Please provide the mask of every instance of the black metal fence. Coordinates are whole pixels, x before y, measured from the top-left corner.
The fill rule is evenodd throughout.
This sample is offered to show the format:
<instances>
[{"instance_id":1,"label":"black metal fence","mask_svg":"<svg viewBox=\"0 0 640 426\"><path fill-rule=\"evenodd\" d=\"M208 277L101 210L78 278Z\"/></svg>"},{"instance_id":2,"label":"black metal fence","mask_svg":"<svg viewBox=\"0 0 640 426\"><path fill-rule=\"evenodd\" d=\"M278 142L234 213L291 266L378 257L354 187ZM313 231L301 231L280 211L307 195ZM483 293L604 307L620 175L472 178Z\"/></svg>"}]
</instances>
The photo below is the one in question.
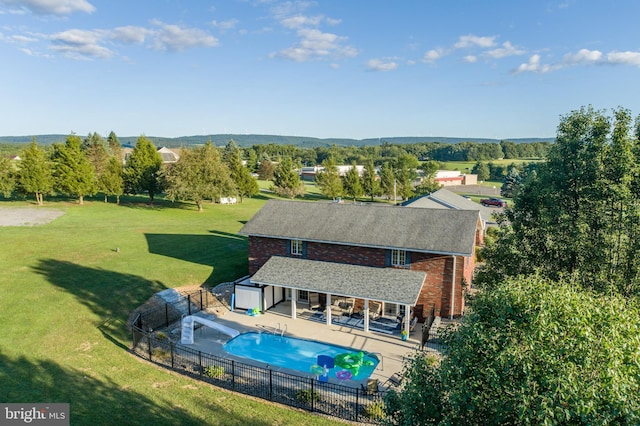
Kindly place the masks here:
<instances>
[{"instance_id":1,"label":"black metal fence","mask_svg":"<svg viewBox=\"0 0 640 426\"><path fill-rule=\"evenodd\" d=\"M384 419L384 390L368 391L365 387L354 388L337 384L321 382L313 376L299 376L243 363L235 360L197 351L173 342L163 333L150 333L136 326L132 326L133 351L138 355L150 361L186 375L223 388L293 407L354 422L377 424Z\"/></svg>"},{"instance_id":2,"label":"black metal fence","mask_svg":"<svg viewBox=\"0 0 640 426\"><path fill-rule=\"evenodd\" d=\"M210 308L220 307L229 308L224 299L217 297L208 290L200 289L180 296L176 301L170 303L166 301L163 305L156 308L140 312L133 322L136 327L147 331L167 327L172 323L181 319L183 315L189 315Z\"/></svg>"},{"instance_id":3,"label":"black metal fence","mask_svg":"<svg viewBox=\"0 0 640 426\"><path fill-rule=\"evenodd\" d=\"M311 375L301 376L243 363L232 359L201 352L174 342L169 338L169 334L158 329L167 329L174 323L179 323L183 315L190 315L204 309L219 307L228 308L225 302L206 290L199 290L183 296L171 303L167 302L157 308L140 312L131 323L133 352L145 359L185 375L201 380L219 387L297 408L350 421L374 424L381 423L385 416L384 389L378 387L374 392L364 386L355 388L333 383L321 382ZM422 328L421 343L423 350L440 352L444 348L436 327L432 327L434 320L434 310L432 309Z\"/></svg>"}]
</instances>

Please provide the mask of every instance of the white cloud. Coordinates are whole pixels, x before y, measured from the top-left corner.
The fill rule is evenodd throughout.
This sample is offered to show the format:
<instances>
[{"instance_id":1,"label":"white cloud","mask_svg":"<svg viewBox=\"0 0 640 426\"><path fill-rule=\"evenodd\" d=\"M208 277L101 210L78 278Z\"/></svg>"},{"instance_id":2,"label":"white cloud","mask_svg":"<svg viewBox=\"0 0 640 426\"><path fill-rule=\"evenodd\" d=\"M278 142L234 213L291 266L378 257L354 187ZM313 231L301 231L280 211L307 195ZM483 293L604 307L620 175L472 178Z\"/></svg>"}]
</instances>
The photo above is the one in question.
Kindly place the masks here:
<instances>
[{"instance_id":1,"label":"white cloud","mask_svg":"<svg viewBox=\"0 0 640 426\"><path fill-rule=\"evenodd\" d=\"M317 29L311 29L305 28L297 31L297 34L300 40L295 46L290 47L270 56L275 58L275 56L300 62L328 58L335 58L352 57L357 55L357 49L343 44L348 38L339 36L335 34L323 32Z\"/></svg>"},{"instance_id":2,"label":"white cloud","mask_svg":"<svg viewBox=\"0 0 640 426\"><path fill-rule=\"evenodd\" d=\"M0 0L0 2L9 6L16 6L30 11L36 14L48 15L52 14L57 15L65 15L77 12L93 13L96 9L92 4L85 0Z\"/></svg>"},{"instance_id":3,"label":"white cloud","mask_svg":"<svg viewBox=\"0 0 640 426\"><path fill-rule=\"evenodd\" d=\"M38 39L34 37L25 36L21 35L16 35L8 37L6 39L12 42L20 44L33 43L38 41ZM0 39L2 38L1 36Z\"/></svg>"},{"instance_id":4,"label":"white cloud","mask_svg":"<svg viewBox=\"0 0 640 426\"><path fill-rule=\"evenodd\" d=\"M486 48L493 47L495 44L495 36L477 36L470 34L465 36L460 36L458 42L454 43L454 48L460 49L461 48L477 47Z\"/></svg>"},{"instance_id":5,"label":"white cloud","mask_svg":"<svg viewBox=\"0 0 640 426\"><path fill-rule=\"evenodd\" d=\"M568 54L564 56L563 60L563 64L568 65L584 64L595 63L601 60L602 56L602 52L595 50L581 49L575 54Z\"/></svg>"},{"instance_id":6,"label":"white cloud","mask_svg":"<svg viewBox=\"0 0 640 426\"><path fill-rule=\"evenodd\" d=\"M287 17L280 20L281 25L287 28L293 29L297 29L311 26L312 27L317 27L322 22L323 18L322 16L310 17L302 15L297 15L295 16Z\"/></svg>"},{"instance_id":7,"label":"white cloud","mask_svg":"<svg viewBox=\"0 0 640 426\"><path fill-rule=\"evenodd\" d=\"M215 21L217 20L212 21L212 25L222 31L225 31L233 29L237 25L239 21L236 19L228 19L230 20L220 21L221 22Z\"/></svg>"},{"instance_id":8,"label":"white cloud","mask_svg":"<svg viewBox=\"0 0 640 426\"><path fill-rule=\"evenodd\" d=\"M640 52L633 52L631 51L619 52L614 51L607 54L607 61L612 64L618 64L635 66L640 67Z\"/></svg>"},{"instance_id":9,"label":"white cloud","mask_svg":"<svg viewBox=\"0 0 640 426\"><path fill-rule=\"evenodd\" d=\"M143 27L131 26L125 26L121 27L117 27L111 31L111 37L123 43L128 44L139 44L144 42L147 35L153 34L151 33L153 32Z\"/></svg>"},{"instance_id":10,"label":"white cloud","mask_svg":"<svg viewBox=\"0 0 640 426\"><path fill-rule=\"evenodd\" d=\"M49 37L53 44L51 48L55 51L75 59L81 59L98 58L105 59L113 56L114 52L99 44L104 34L100 31L92 31L74 29L54 34Z\"/></svg>"},{"instance_id":11,"label":"white cloud","mask_svg":"<svg viewBox=\"0 0 640 426\"><path fill-rule=\"evenodd\" d=\"M430 50L424 54L422 60L425 62L432 63L441 58L446 54L443 49L439 48L438 49L434 49Z\"/></svg>"},{"instance_id":12,"label":"white cloud","mask_svg":"<svg viewBox=\"0 0 640 426\"><path fill-rule=\"evenodd\" d=\"M464 61L469 63L473 63L477 62L477 56L473 55L468 55L463 58Z\"/></svg>"},{"instance_id":13,"label":"white cloud","mask_svg":"<svg viewBox=\"0 0 640 426\"><path fill-rule=\"evenodd\" d=\"M521 55L525 53L525 51L517 48L508 41L504 43L503 42L502 47L487 51L483 54L495 59L499 59L510 56Z\"/></svg>"},{"instance_id":14,"label":"white cloud","mask_svg":"<svg viewBox=\"0 0 640 426\"><path fill-rule=\"evenodd\" d=\"M185 28L177 25L167 24L157 20L152 23L160 29L153 32L153 46L156 50L167 51L180 51L194 47L212 47L218 45L218 39L205 31L195 28Z\"/></svg>"},{"instance_id":15,"label":"white cloud","mask_svg":"<svg viewBox=\"0 0 640 426\"><path fill-rule=\"evenodd\" d=\"M388 71L395 70L398 66L396 62L392 61L385 61L378 59L372 59L367 62L367 69L374 71Z\"/></svg>"},{"instance_id":16,"label":"white cloud","mask_svg":"<svg viewBox=\"0 0 640 426\"><path fill-rule=\"evenodd\" d=\"M640 52L627 51L623 52L612 51L606 54L597 50L582 49L575 53L565 55L560 63L554 64L541 64L539 55L532 55L528 63L520 65L517 69L512 72L516 73L529 72L544 73L581 65L600 65L604 64L630 66L640 67Z\"/></svg>"},{"instance_id":17,"label":"white cloud","mask_svg":"<svg viewBox=\"0 0 640 426\"><path fill-rule=\"evenodd\" d=\"M521 64L514 72L516 74L520 73L525 72L546 73L552 71L557 68L550 65L540 63L540 55L535 54L530 57L529 62L525 64Z\"/></svg>"}]
</instances>

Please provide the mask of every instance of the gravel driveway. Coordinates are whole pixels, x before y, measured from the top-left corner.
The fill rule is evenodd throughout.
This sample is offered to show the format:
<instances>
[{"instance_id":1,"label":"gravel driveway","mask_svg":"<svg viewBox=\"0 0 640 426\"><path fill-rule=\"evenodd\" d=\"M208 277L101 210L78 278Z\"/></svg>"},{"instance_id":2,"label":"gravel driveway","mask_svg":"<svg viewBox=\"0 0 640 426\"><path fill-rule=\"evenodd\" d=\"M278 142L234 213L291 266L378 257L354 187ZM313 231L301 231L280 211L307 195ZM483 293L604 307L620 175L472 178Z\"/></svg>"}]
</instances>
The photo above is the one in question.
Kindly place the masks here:
<instances>
[{"instance_id":1,"label":"gravel driveway","mask_svg":"<svg viewBox=\"0 0 640 426\"><path fill-rule=\"evenodd\" d=\"M0 207L0 226L32 226L45 224L50 222L60 216L64 214L64 211L52 208L38 207Z\"/></svg>"}]
</instances>

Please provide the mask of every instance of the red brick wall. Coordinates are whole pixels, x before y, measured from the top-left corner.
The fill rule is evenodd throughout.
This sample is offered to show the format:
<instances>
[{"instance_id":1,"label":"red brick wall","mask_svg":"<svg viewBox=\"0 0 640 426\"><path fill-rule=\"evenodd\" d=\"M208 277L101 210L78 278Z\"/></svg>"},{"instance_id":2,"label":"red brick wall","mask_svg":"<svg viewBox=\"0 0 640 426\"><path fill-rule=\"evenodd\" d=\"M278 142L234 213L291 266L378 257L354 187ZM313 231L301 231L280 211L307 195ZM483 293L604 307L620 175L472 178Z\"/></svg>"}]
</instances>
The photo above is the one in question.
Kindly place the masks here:
<instances>
[{"instance_id":1,"label":"red brick wall","mask_svg":"<svg viewBox=\"0 0 640 426\"><path fill-rule=\"evenodd\" d=\"M307 245L307 254L306 259L327 261L357 265L379 267L385 267L386 258L386 254L385 250L365 247L338 245L310 242Z\"/></svg>"},{"instance_id":2,"label":"red brick wall","mask_svg":"<svg viewBox=\"0 0 640 426\"><path fill-rule=\"evenodd\" d=\"M449 255L437 255L424 253L410 252L410 258L411 264L409 269L427 272L426 280L417 302L417 313L421 322L423 314L427 315L431 306L435 306L436 315L449 317L451 310L451 289L453 262L453 257ZM386 250L373 248L309 242L306 249L306 259L328 261L365 266L386 267ZM252 276L272 256L286 256L289 240L249 236L249 272ZM463 281L470 283L473 269L473 258L467 258L459 256L456 259L456 283L454 291L454 315L461 315L464 306Z\"/></svg>"}]
</instances>

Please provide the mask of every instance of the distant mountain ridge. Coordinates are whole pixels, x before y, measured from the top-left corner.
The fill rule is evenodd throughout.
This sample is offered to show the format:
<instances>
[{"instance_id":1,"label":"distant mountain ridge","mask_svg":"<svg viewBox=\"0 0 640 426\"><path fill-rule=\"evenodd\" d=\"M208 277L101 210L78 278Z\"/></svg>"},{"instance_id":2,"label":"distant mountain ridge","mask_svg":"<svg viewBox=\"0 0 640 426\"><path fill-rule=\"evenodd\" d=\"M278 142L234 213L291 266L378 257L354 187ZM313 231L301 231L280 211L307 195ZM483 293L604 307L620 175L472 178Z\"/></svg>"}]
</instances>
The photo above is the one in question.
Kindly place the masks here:
<instances>
[{"instance_id":1,"label":"distant mountain ridge","mask_svg":"<svg viewBox=\"0 0 640 426\"><path fill-rule=\"evenodd\" d=\"M319 138L299 136L269 135L239 134L214 134L210 135L202 135L186 136L171 138L165 137L147 136L156 146L177 147L205 144L209 139L215 146L223 146L233 139L240 147L248 147L255 145L275 144L280 145L294 145L302 148L329 147L333 145L342 146L375 146L386 142L390 144L402 144L431 143L438 142L448 144L455 144L464 142L483 143L498 143L505 140L517 143L553 142L555 138L524 138L502 139L443 137L388 137L361 139L337 138ZM47 145L64 141L68 135L56 134L46 135L12 136L0 136L0 143L10 143L15 144L31 142L34 136L38 144ZM122 145L135 145L139 136L117 136ZM102 135L105 139L107 135Z\"/></svg>"}]
</instances>

